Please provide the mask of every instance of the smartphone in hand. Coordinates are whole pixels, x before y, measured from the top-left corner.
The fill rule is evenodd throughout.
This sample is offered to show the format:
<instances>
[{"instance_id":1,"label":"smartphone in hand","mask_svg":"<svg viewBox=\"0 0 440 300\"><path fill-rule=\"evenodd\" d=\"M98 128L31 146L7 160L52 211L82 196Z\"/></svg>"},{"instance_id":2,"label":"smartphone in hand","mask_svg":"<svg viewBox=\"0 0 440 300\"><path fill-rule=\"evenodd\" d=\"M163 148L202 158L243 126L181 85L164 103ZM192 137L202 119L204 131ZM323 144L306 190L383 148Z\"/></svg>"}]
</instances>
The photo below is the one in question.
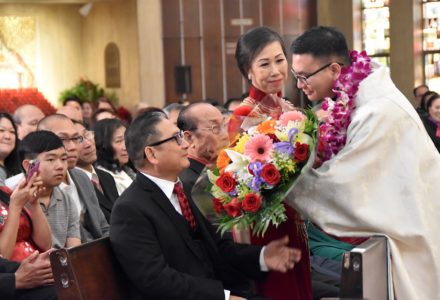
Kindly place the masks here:
<instances>
[{"instance_id":1,"label":"smartphone in hand","mask_svg":"<svg viewBox=\"0 0 440 300\"><path fill-rule=\"evenodd\" d=\"M32 160L30 163L26 176L26 186L34 174L38 172L40 163L38 160Z\"/></svg>"}]
</instances>

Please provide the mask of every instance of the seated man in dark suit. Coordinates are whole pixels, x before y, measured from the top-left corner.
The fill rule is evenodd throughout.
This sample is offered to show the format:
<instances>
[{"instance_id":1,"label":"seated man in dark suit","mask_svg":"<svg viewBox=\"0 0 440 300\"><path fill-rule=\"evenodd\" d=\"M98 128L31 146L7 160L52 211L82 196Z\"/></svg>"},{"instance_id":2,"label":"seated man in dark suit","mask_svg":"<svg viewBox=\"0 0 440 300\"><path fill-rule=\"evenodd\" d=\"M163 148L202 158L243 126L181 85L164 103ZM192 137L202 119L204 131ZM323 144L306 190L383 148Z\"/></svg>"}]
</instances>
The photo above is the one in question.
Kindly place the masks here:
<instances>
[{"instance_id":1,"label":"seated man in dark suit","mask_svg":"<svg viewBox=\"0 0 440 300\"><path fill-rule=\"evenodd\" d=\"M7 260L0 257L0 295L2 300L13 300L17 299L26 300L50 300L57 299L54 287L53 285L45 285L53 283L53 279L50 264L48 257L49 251L40 254L36 251L19 263Z\"/></svg>"},{"instance_id":2,"label":"seated man in dark suit","mask_svg":"<svg viewBox=\"0 0 440 300\"><path fill-rule=\"evenodd\" d=\"M201 173L205 166L213 164L216 160L220 151L229 145L229 141L225 118L217 108L206 102L197 102L189 105L182 110L179 115L177 121L177 126L184 132L185 138L190 145L188 149L188 158L190 162L190 166L182 171L179 176L180 180L184 183L192 187Z\"/></svg>"},{"instance_id":3,"label":"seated man in dark suit","mask_svg":"<svg viewBox=\"0 0 440 300\"><path fill-rule=\"evenodd\" d=\"M131 160L139 171L134 182L116 201L111 217L110 236L111 244L115 254L130 282L131 299L178 299L209 300L240 299L251 297L248 276L253 278L264 276L262 270L287 271L300 259L300 251L285 246L288 242L287 237L273 242L264 247L248 245L235 244L227 233L222 237L216 230L202 215L183 189L177 175L190 165L187 156L188 144L179 130L163 113L151 112L141 115L132 123L125 136L127 149Z\"/></svg>"},{"instance_id":4,"label":"seated man in dark suit","mask_svg":"<svg viewBox=\"0 0 440 300\"><path fill-rule=\"evenodd\" d=\"M107 221L110 222L110 217L113 206L114 203L119 196L114 178L109 173L93 167L93 165L97 159L96 147L94 137L94 132L87 130L83 123L75 122L75 127L80 135L83 137L83 141L79 146L79 154L76 168L84 172L93 184L100 207Z\"/></svg>"}]
</instances>

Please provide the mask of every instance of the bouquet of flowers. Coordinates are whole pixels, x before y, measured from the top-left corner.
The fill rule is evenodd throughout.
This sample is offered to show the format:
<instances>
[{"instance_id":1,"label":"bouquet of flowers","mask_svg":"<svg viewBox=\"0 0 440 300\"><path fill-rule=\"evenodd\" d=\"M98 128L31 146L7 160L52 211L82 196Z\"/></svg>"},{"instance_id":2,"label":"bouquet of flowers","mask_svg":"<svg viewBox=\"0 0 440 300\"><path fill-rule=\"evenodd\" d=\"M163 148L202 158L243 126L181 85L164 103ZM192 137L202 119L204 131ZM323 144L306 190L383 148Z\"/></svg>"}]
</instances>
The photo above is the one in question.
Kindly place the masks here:
<instances>
[{"instance_id":1,"label":"bouquet of flowers","mask_svg":"<svg viewBox=\"0 0 440 300\"><path fill-rule=\"evenodd\" d=\"M260 115L257 122L252 122L252 118L247 117L242 124L247 124L236 137L235 142L220 152L215 166L206 172L209 179L208 189L212 197L212 204L217 216L216 222L222 234L234 228L251 228L254 235L264 235L270 224L277 226L287 219L283 202L287 193L293 186L304 167L310 167L314 157L308 162L313 152L316 141L317 123L316 116L309 110L296 109L289 111L281 112L277 115L268 115L263 122Z\"/></svg>"}]
</instances>

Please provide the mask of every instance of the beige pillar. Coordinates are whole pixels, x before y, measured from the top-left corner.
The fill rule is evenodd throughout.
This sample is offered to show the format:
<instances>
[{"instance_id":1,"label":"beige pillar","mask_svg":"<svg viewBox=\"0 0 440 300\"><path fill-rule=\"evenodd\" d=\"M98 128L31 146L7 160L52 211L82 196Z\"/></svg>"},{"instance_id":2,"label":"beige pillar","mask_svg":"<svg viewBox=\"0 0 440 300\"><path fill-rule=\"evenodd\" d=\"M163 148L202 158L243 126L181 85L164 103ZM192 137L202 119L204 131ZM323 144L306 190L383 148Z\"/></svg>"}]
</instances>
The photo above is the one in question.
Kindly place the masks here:
<instances>
[{"instance_id":1,"label":"beige pillar","mask_svg":"<svg viewBox=\"0 0 440 300\"><path fill-rule=\"evenodd\" d=\"M145 102L150 106L162 107L165 103L164 65L162 35L161 0L137 0L139 44L140 93L141 102Z\"/></svg>"},{"instance_id":2,"label":"beige pillar","mask_svg":"<svg viewBox=\"0 0 440 300\"><path fill-rule=\"evenodd\" d=\"M318 0L318 6L317 4L318 11L317 15L318 21L318 25L325 26L330 26L335 27L343 33L347 39L347 43L350 49L354 49L353 33L354 21L353 23L354 4L352 0Z\"/></svg>"},{"instance_id":3,"label":"beige pillar","mask_svg":"<svg viewBox=\"0 0 440 300\"><path fill-rule=\"evenodd\" d=\"M412 90L415 83L415 74L421 75L421 32L420 22L414 22L415 14L418 14L420 19L420 8L417 8L421 3L415 4L419 1L390 1L390 62L391 76L398 89L411 101L413 100ZM418 71L414 70L417 64ZM422 80L419 77L419 82Z\"/></svg>"}]
</instances>

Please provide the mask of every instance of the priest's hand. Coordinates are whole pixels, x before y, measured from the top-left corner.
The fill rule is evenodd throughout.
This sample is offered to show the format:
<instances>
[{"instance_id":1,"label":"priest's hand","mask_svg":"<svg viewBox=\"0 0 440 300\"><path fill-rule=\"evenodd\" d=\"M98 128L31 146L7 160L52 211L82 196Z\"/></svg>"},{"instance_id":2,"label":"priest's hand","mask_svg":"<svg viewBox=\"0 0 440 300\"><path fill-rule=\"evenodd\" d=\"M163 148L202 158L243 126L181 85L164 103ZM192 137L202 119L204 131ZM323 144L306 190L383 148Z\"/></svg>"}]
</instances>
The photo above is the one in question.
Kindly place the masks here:
<instances>
[{"instance_id":1,"label":"priest's hand","mask_svg":"<svg viewBox=\"0 0 440 300\"><path fill-rule=\"evenodd\" d=\"M283 274L289 270L293 269L294 265L301 259L301 251L295 248L291 248L287 246L289 241L288 235L280 239L275 240L266 245L264 252L264 259L265 263L269 270L282 272Z\"/></svg>"}]
</instances>

